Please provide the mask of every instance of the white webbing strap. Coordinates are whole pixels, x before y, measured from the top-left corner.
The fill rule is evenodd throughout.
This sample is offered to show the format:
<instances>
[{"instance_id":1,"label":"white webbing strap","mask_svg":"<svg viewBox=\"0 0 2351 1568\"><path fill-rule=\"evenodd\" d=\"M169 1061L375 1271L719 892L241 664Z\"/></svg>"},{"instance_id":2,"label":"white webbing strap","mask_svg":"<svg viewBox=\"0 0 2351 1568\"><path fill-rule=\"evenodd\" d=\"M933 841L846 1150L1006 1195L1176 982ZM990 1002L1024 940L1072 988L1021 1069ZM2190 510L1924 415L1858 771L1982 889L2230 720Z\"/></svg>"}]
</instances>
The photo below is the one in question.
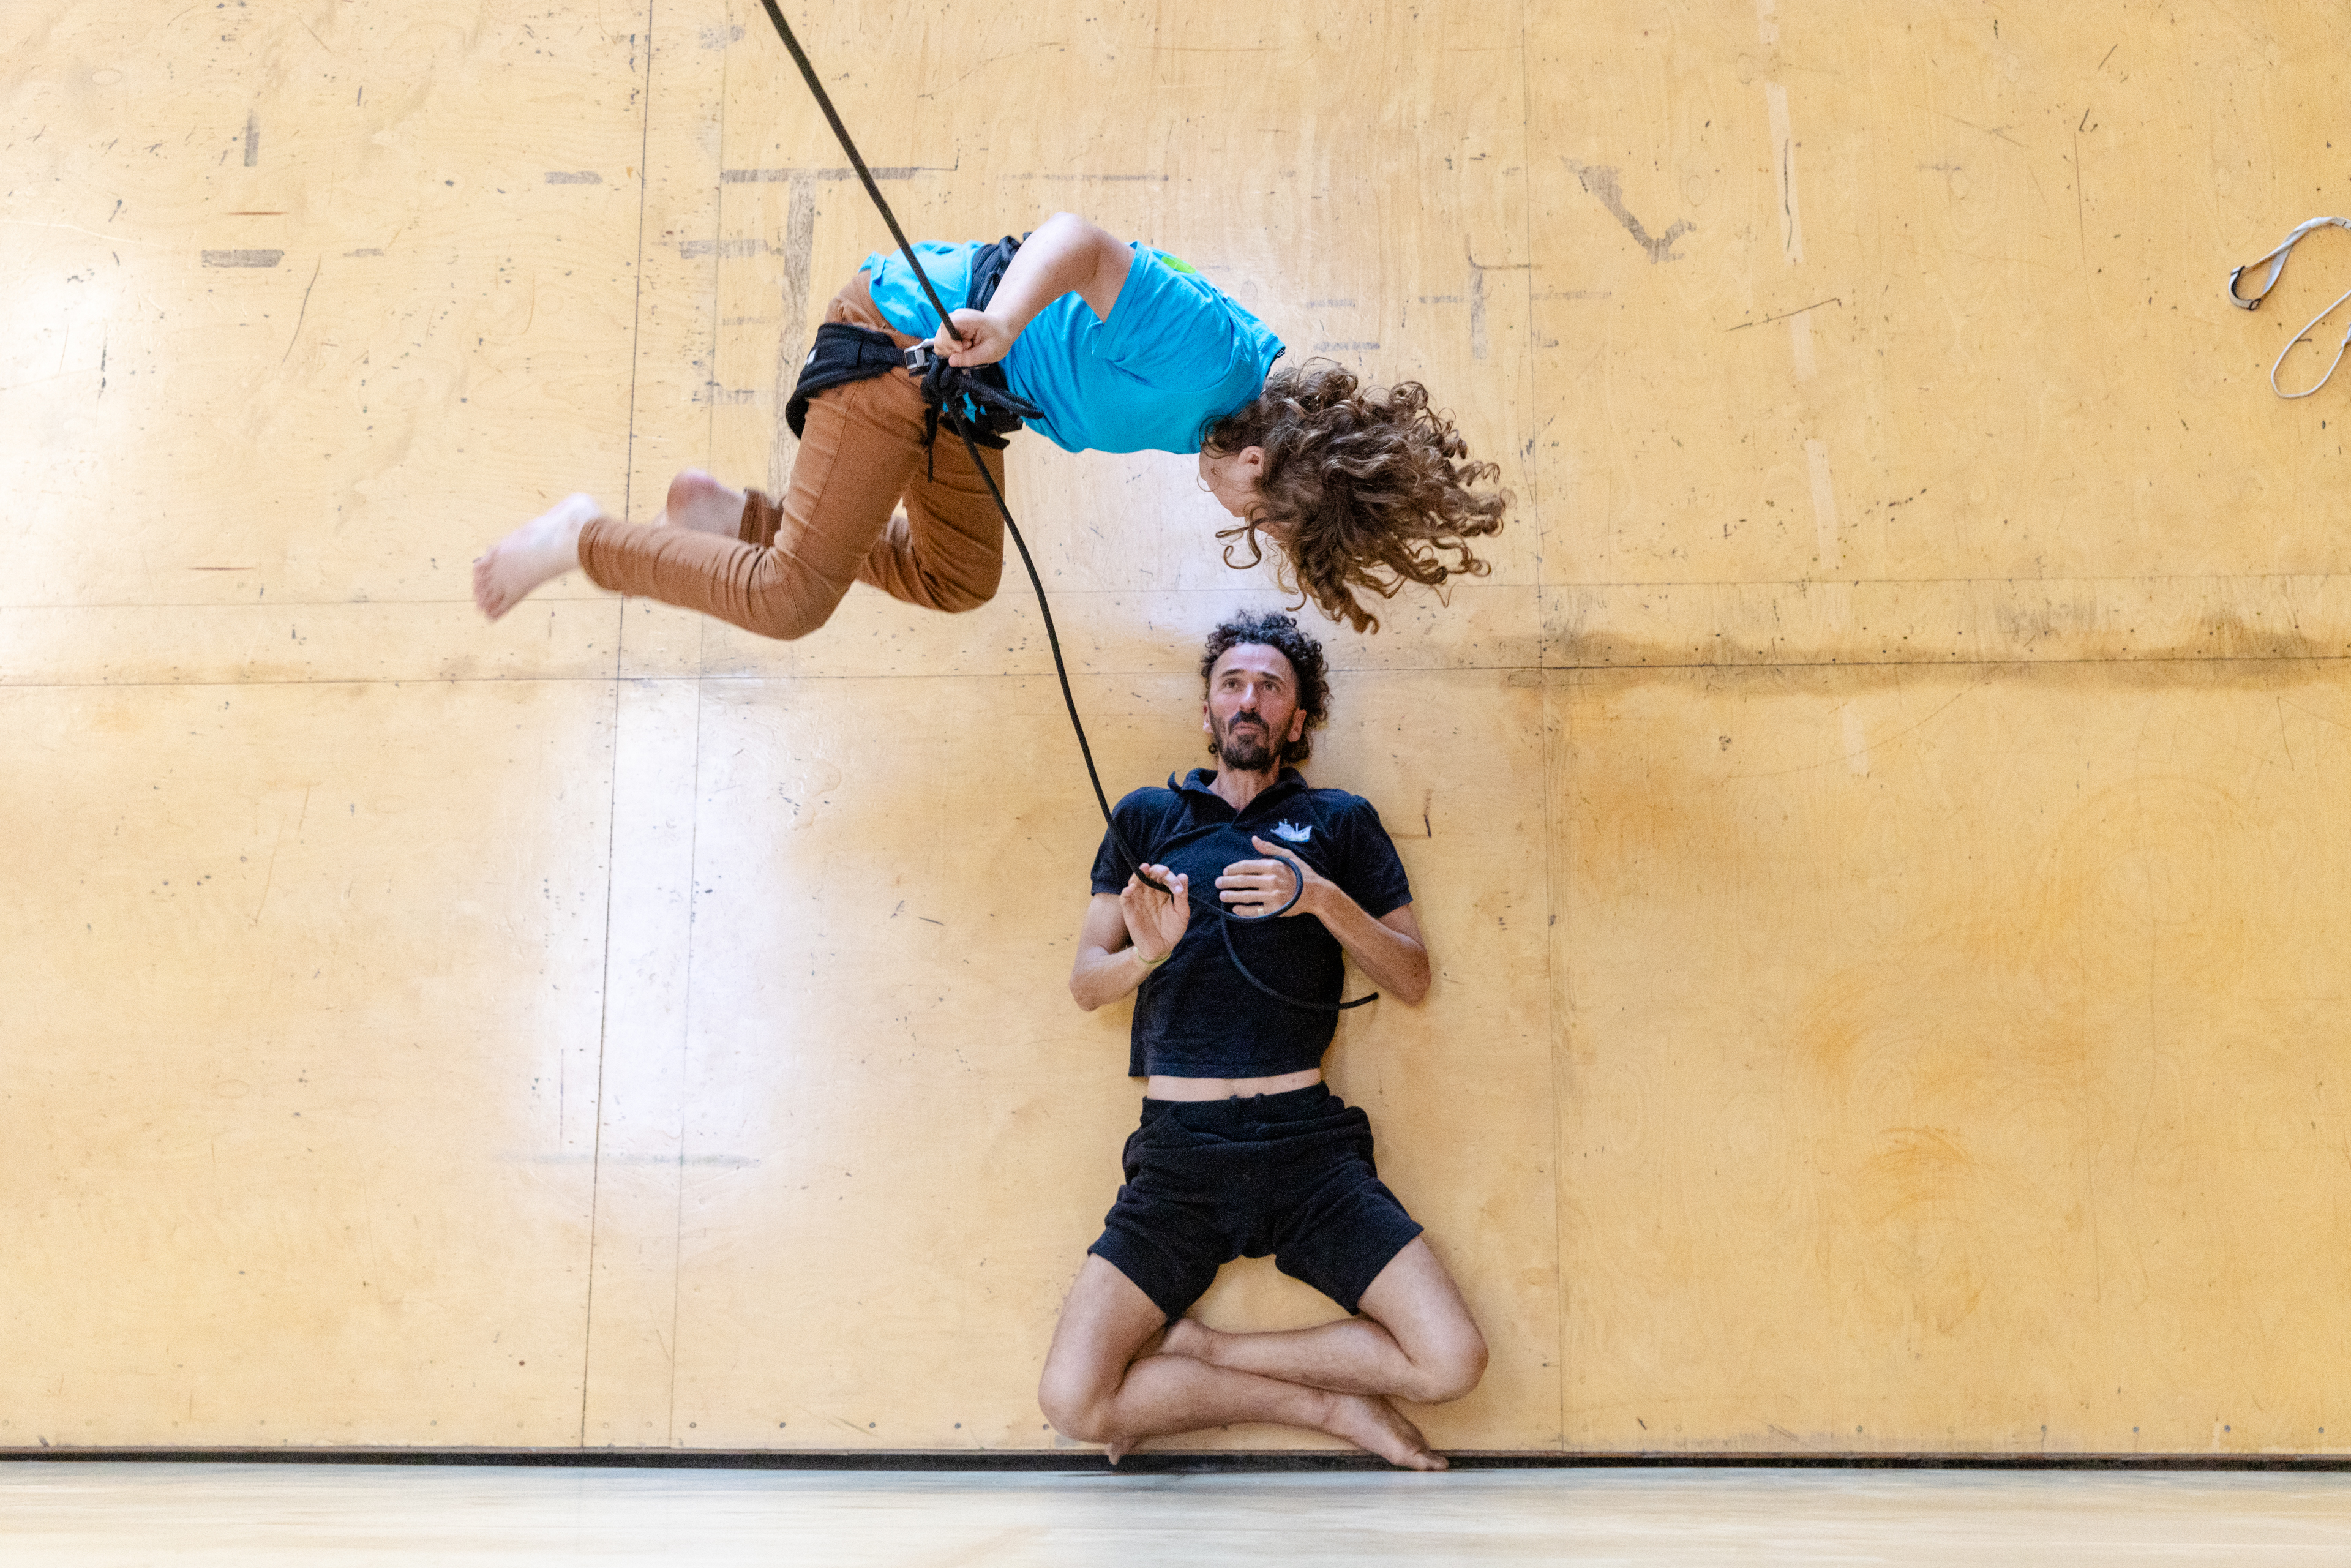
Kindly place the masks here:
<instances>
[{"instance_id":1,"label":"white webbing strap","mask_svg":"<svg viewBox=\"0 0 2351 1568\"><path fill-rule=\"evenodd\" d=\"M2299 225L2276 248L2253 263L2231 270L2227 288L2231 302L2249 311L2257 308L2279 279L2294 246L2305 236L2325 226L2351 230L2351 219L2336 216L2318 216ZM2286 344L2271 369L2270 382L2279 397L2293 401L2311 395L2325 385L2351 349L2351 326L2347 326L2333 360L2315 383L2299 392L2288 392L2278 384L2278 375L2291 350L2306 340L2320 323L2351 298L2351 290L2347 290L2312 318ZM2262 267L2266 263L2269 272L2257 291L2249 296L2239 293L2239 281L2244 273Z\"/></svg>"}]
</instances>

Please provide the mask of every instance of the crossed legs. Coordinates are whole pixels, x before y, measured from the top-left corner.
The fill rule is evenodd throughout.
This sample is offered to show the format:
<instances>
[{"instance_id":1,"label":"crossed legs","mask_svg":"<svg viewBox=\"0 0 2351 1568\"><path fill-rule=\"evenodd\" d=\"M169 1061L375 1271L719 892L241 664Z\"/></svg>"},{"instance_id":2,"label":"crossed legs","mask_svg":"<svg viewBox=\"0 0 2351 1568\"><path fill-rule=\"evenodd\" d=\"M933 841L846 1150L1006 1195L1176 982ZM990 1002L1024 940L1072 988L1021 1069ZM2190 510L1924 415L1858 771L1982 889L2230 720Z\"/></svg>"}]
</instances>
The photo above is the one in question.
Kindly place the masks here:
<instances>
[{"instance_id":1,"label":"crossed legs","mask_svg":"<svg viewBox=\"0 0 2351 1568\"><path fill-rule=\"evenodd\" d=\"M1269 1422L1330 1433L1406 1469L1445 1469L1415 1426L1389 1404L1389 1397L1439 1404L1467 1395L1483 1375L1487 1348L1458 1291L1424 1239L1416 1238L1381 1271L1361 1299L1361 1316L1298 1331L1239 1334L1213 1330L1187 1316L1169 1324L1147 1295L1102 1256L1089 1254L1064 1306L1040 1383L1040 1406L1056 1428L1072 1438L1106 1444L1113 1464L1142 1438L1242 1422Z\"/></svg>"}]
</instances>

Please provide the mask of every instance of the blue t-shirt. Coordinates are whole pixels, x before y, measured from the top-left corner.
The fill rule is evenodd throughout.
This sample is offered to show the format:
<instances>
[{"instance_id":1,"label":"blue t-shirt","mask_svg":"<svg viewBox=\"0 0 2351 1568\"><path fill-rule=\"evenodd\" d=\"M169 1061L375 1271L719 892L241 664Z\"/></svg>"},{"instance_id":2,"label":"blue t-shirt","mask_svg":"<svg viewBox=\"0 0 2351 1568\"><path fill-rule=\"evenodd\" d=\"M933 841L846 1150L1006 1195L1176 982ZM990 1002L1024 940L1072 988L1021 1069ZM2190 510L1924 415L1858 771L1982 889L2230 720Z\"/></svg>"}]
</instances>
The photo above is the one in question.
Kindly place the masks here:
<instances>
[{"instance_id":1,"label":"blue t-shirt","mask_svg":"<svg viewBox=\"0 0 2351 1568\"><path fill-rule=\"evenodd\" d=\"M1196 768L1181 783L1131 792L1113 810L1118 830L1136 856L1187 875L1192 915L1186 934L1164 963L1148 971L1137 995L1132 1029L1129 1074L1219 1078L1269 1077L1317 1067L1335 1031L1335 1014L1288 1005L1252 988L1235 969L1218 926L1217 878L1234 862L1267 858L1250 843L1253 835L1280 844L1342 889L1375 920L1413 901L1405 873L1372 803L1344 790L1311 789L1294 769L1283 768L1276 783L1238 813L1213 790L1214 773ZM1289 997L1336 1003L1344 983L1343 949L1320 919L1297 914L1276 919L1245 922L1232 929L1233 951L1260 981ZM1107 831L1093 865L1092 885L1096 894L1122 892L1132 872Z\"/></svg>"},{"instance_id":2,"label":"blue t-shirt","mask_svg":"<svg viewBox=\"0 0 2351 1568\"><path fill-rule=\"evenodd\" d=\"M1206 427L1256 398L1283 345L1274 334L1184 261L1136 243L1130 269L1108 319L1098 321L1081 294L1068 293L1046 306L1017 340L1002 363L1011 390L1045 412L1030 424L1065 450L1197 452ZM897 330L925 339L936 334L941 323L902 254L871 254L864 262L875 307ZM951 310L964 307L977 244L919 243L914 246L925 274Z\"/></svg>"}]
</instances>

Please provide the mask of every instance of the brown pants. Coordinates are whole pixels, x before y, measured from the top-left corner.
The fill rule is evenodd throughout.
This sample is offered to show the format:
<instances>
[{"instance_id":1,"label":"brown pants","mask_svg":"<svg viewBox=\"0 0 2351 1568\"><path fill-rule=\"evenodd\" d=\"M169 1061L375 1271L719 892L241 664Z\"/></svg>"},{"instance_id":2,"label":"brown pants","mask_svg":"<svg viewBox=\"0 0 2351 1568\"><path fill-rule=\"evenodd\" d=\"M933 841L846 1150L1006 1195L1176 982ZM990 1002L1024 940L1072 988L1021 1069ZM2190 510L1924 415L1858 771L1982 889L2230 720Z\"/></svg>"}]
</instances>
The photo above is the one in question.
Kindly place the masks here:
<instances>
[{"instance_id":1,"label":"brown pants","mask_svg":"<svg viewBox=\"0 0 2351 1568\"><path fill-rule=\"evenodd\" d=\"M585 525L578 542L581 568L598 586L711 614L759 635L793 640L822 626L855 579L914 605L953 612L976 608L994 596L1002 570L1003 525L987 486L960 440L943 430L931 455L922 447L925 404L912 375L896 370L829 389L812 398L782 506L755 489L748 493L737 541L684 528L643 527L602 517ZM868 277L862 270L828 305L825 319L886 331L903 347L918 340L892 330L872 303ZM1000 487L1003 454L982 447L981 457Z\"/></svg>"}]
</instances>

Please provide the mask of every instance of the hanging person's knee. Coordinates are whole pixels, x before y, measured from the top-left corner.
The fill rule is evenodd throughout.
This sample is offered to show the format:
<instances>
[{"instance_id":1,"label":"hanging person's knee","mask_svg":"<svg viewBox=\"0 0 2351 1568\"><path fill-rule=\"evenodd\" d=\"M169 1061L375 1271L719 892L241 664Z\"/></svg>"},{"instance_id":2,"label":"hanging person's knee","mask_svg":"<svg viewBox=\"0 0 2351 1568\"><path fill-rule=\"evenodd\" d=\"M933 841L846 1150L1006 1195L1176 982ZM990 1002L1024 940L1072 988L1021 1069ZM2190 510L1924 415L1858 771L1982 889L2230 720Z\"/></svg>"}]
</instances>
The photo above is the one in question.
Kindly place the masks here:
<instances>
[{"instance_id":1,"label":"hanging person's knee","mask_svg":"<svg viewBox=\"0 0 2351 1568\"><path fill-rule=\"evenodd\" d=\"M991 601L1000 582L1002 564L1000 555L984 574L978 571L949 577L934 577L931 582L934 607L948 613L959 613L977 609Z\"/></svg>"},{"instance_id":2,"label":"hanging person's knee","mask_svg":"<svg viewBox=\"0 0 2351 1568\"><path fill-rule=\"evenodd\" d=\"M740 613L725 616L735 624L758 636L781 641L798 640L820 629L828 622L846 591L846 583L836 586L822 580L801 561L784 551L771 549L764 551L740 601Z\"/></svg>"}]
</instances>

